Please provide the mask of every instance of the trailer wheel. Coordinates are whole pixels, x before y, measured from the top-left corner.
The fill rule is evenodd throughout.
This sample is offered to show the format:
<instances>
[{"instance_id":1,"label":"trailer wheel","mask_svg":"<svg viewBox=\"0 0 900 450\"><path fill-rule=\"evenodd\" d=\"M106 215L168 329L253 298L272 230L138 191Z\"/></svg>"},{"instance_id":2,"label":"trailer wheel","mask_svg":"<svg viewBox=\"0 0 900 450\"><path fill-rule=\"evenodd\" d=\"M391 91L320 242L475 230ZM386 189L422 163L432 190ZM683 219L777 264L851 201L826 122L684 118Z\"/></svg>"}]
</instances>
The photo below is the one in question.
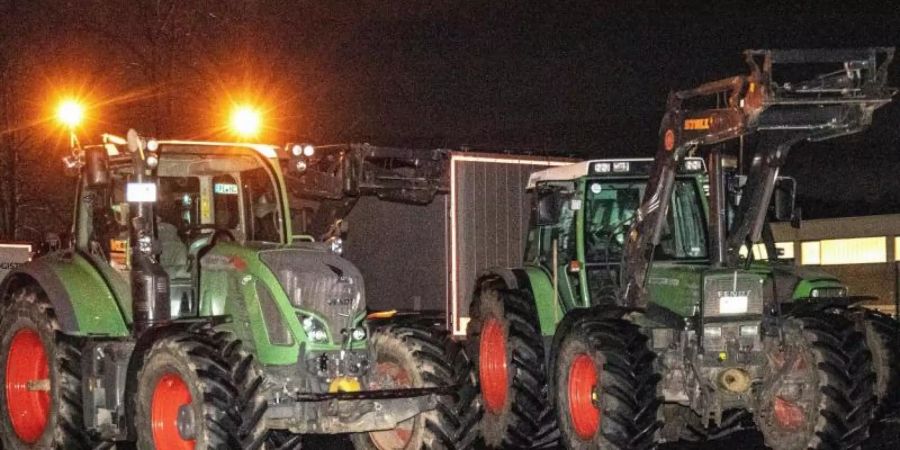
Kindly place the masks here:
<instances>
[{"instance_id":1,"label":"trailer wheel","mask_svg":"<svg viewBox=\"0 0 900 450\"><path fill-rule=\"evenodd\" d=\"M154 344L145 356L137 380L135 426L138 436L137 448L141 450L244 449L259 449L263 444L265 435L261 419L266 407L265 400L258 394L262 379L254 367L251 356L242 351L240 341L233 339L229 333L215 331L207 324L164 337Z\"/></svg>"},{"instance_id":2,"label":"trailer wheel","mask_svg":"<svg viewBox=\"0 0 900 450\"><path fill-rule=\"evenodd\" d=\"M454 342L446 331L438 329L428 324L407 321L382 327L373 332L370 343L374 352L375 360L370 377L370 387L374 389L450 386L460 384L469 372L469 361L461 346ZM462 412L470 408L471 395L441 397L436 408L404 421L391 430L351 434L351 439L356 450L395 450L454 449L463 448L460 419Z\"/></svg>"},{"instance_id":3,"label":"trailer wheel","mask_svg":"<svg viewBox=\"0 0 900 450\"><path fill-rule=\"evenodd\" d=\"M534 303L529 293L523 291L484 287L470 306L471 319L467 329L467 342L477 376L482 408L474 409L468 414L477 414L482 436L487 447L520 448L539 448L557 445L559 435L550 401L546 372L544 344Z\"/></svg>"},{"instance_id":4,"label":"trailer wheel","mask_svg":"<svg viewBox=\"0 0 900 450\"><path fill-rule=\"evenodd\" d=\"M857 449L867 438L875 407L871 358L863 334L853 328L853 324L841 315L822 312L786 318L782 330L785 339L775 336L764 339L766 358L762 385L757 391L757 412L754 418L769 447L778 450L791 450L829 448Z\"/></svg>"},{"instance_id":5,"label":"trailer wheel","mask_svg":"<svg viewBox=\"0 0 900 450\"><path fill-rule=\"evenodd\" d=\"M857 325L857 329L864 333L867 346L872 355L872 365L876 376L875 393L878 399L878 405L876 411L876 418L883 418L900 414L900 323L889 316L879 312L861 308L850 310L850 317Z\"/></svg>"},{"instance_id":6,"label":"trailer wheel","mask_svg":"<svg viewBox=\"0 0 900 450\"><path fill-rule=\"evenodd\" d=\"M80 365L81 351L75 340L62 334L53 310L43 293L36 287L28 286L13 294L10 304L5 306L0 319L0 402L0 436L4 449L90 449L97 443L85 428L83 418Z\"/></svg>"},{"instance_id":7,"label":"trailer wheel","mask_svg":"<svg viewBox=\"0 0 900 450\"><path fill-rule=\"evenodd\" d=\"M660 404L657 392L659 377L653 369L654 354L648 349L648 339L637 326L625 320L585 316L574 323L560 341L553 378L554 395L562 442L567 449L655 449L660 422L657 416Z\"/></svg>"}]
</instances>

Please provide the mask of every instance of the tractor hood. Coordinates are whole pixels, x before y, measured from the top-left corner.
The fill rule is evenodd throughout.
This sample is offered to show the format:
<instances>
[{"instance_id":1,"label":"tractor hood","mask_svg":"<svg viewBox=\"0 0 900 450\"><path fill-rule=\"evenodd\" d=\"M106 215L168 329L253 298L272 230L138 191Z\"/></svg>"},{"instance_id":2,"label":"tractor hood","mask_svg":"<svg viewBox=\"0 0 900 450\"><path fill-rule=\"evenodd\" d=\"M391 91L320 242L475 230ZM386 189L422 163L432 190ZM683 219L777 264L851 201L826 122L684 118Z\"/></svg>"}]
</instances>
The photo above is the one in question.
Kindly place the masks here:
<instances>
[{"instance_id":1,"label":"tractor hood","mask_svg":"<svg viewBox=\"0 0 900 450\"><path fill-rule=\"evenodd\" d=\"M313 313L325 320L333 335L339 335L340 331L351 326L353 321L360 313L365 311L365 292L363 278L360 272L353 264L334 253L325 249L322 244L295 244L290 247L263 251L259 255L260 259L274 274L293 307L303 312Z\"/></svg>"}]
</instances>

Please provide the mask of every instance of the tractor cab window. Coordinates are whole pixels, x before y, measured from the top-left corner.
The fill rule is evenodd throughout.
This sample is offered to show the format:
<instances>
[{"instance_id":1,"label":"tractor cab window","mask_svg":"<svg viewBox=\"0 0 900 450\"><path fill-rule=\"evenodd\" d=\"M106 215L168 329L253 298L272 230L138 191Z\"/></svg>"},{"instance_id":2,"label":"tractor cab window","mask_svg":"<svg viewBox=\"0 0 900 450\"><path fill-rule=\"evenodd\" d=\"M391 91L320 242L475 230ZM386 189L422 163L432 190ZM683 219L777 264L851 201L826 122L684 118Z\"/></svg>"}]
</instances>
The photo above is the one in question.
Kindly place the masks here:
<instances>
[{"instance_id":1,"label":"tractor cab window","mask_svg":"<svg viewBox=\"0 0 900 450\"><path fill-rule=\"evenodd\" d=\"M591 180L586 183L584 232L585 236L585 255L588 263L618 263L621 259L626 235L646 191L646 180ZM707 257L705 218L699 191L690 179L676 180L671 203L668 209L660 243L655 252L655 259L694 259Z\"/></svg>"},{"instance_id":2,"label":"tractor cab window","mask_svg":"<svg viewBox=\"0 0 900 450\"><path fill-rule=\"evenodd\" d=\"M282 220L276 179L259 156L252 150L208 147L164 146L161 151L158 173L157 197L153 207L161 249L160 261L173 278L187 276L188 254L204 236L209 237L215 232L219 238L249 241L282 242ZM110 161L110 181L107 185L91 187L84 185L79 208L77 246L97 260L120 270L129 270L129 214L132 207L126 200L127 184L133 180L130 161L124 159Z\"/></svg>"},{"instance_id":3,"label":"tractor cab window","mask_svg":"<svg viewBox=\"0 0 900 450\"><path fill-rule=\"evenodd\" d=\"M242 173L242 182L243 194L247 208L247 232L248 240L270 242L278 242L280 238L281 221L277 198L270 177L263 169L259 168Z\"/></svg>"},{"instance_id":4,"label":"tractor cab window","mask_svg":"<svg viewBox=\"0 0 900 450\"><path fill-rule=\"evenodd\" d=\"M540 185L535 189L532 205L531 224L526 246L526 259L548 265L553 257L554 246L556 248L558 261L567 261L573 259L576 253L575 213L577 206L572 202L579 202L575 195L574 182L553 182Z\"/></svg>"},{"instance_id":5,"label":"tractor cab window","mask_svg":"<svg viewBox=\"0 0 900 450\"><path fill-rule=\"evenodd\" d=\"M212 181L213 185L213 221L217 228L232 230L238 228L240 221L240 217L239 186L233 175L226 174L213 177Z\"/></svg>"}]
</instances>

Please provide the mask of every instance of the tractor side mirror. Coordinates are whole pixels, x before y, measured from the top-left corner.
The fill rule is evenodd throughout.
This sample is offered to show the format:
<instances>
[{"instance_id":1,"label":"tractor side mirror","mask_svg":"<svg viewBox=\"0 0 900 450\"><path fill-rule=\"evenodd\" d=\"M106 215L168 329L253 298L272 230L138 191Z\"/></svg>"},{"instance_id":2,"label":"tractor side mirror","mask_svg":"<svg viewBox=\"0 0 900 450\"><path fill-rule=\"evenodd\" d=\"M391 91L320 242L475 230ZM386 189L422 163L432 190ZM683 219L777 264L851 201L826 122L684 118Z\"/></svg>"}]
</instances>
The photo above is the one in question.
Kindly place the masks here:
<instances>
[{"instance_id":1,"label":"tractor side mirror","mask_svg":"<svg viewBox=\"0 0 900 450\"><path fill-rule=\"evenodd\" d=\"M774 196L774 211L775 219L779 221L791 221L793 226L795 219L799 224L799 212L796 207L795 203L796 199L796 188L797 184L795 179L790 177L779 177L776 181Z\"/></svg>"},{"instance_id":2,"label":"tractor side mirror","mask_svg":"<svg viewBox=\"0 0 900 450\"><path fill-rule=\"evenodd\" d=\"M552 187L543 187L538 189L536 193L537 197L535 205L536 226L549 226L557 223L561 214L563 201L560 189Z\"/></svg>"},{"instance_id":3,"label":"tractor side mirror","mask_svg":"<svg viewBox=\"0 0 900 450\"><path fill-rule=\"evenodd\" d=\"M110 176L108 164L108 155L105 147L101 146L89 147L84 150L84 176L88 187L99 187L108 185Z\"/></svg>"},{"instance_id":4,"label":"tractor side mirror","mask_svg":"<svg viewBox=\"0 0 900 450\"><path fill-rule=\"evenodd\" d=\"M792 214L790 221L791 227L797 229L801 228L802 220L802 208L798 207L795 207Z\"/></svg>"}]
</instances>

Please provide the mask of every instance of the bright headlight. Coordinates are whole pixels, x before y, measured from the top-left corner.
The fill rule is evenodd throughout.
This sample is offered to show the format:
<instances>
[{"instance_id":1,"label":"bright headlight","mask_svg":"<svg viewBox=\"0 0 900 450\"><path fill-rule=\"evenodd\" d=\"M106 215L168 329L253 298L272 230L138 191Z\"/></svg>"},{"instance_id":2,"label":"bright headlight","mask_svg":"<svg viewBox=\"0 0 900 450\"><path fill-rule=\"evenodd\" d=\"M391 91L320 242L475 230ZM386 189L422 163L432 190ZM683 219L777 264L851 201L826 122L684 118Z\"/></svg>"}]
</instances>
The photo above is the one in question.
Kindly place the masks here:
<instances>
[{"instance_id":1,"label":"bright headlight","mask_svg":"<svg viewBox=\"0 0 900 450\"><path fill-rule=\"evenodd\" d=\"M302 319L302 325L307 335L313 342L320 343L326 343L328 340L325 324L319 320L311 316L304 316Z\"/></svg>"},{"instance_id":2,"label":"bright headlight","mask_svg":"<svg viewBox=\"0 0 900 450\"><path fill-rule=\"evenodd\" d=\"M357 341L361 341L365 339L367 335L366 330L362 327L358 327L352 330L351 336L352 340Z\"/></svg>"},{"instance_id":3,"label":"bright headlight","mask_svg":"<svg viewBox=\"0 0 900 450\"><path fill-rule=\"evenodd\" d=\"M329 240L330 248L331 252L336 254L341 255L343 251L343 242L341 238L333 238Z\"/></svg>"},{"instance_id":4,"label":"bright headlight","mask_svg":"<svg viewBox=\"0 0 900 450\"><path fill-rule=\"evenodd\" d=\"M847 287L820 287L818 288L813 288L810 292L811 297L847 297Z\"/></svg>"}]
</instances>

